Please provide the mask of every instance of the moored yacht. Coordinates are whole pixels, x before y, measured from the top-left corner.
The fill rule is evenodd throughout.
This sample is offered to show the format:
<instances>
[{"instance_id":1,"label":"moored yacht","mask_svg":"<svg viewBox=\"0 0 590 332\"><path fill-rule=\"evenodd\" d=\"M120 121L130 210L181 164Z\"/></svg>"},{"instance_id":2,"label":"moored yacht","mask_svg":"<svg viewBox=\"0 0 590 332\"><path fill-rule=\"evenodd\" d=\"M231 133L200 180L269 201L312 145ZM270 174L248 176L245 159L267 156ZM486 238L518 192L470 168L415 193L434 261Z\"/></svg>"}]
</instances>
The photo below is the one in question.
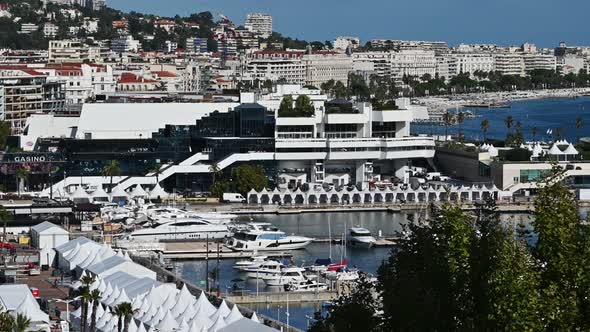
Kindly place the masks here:
<instances>
[{"instance_id":1,"label":"moored yacht","mask_svg":"<svg viewBox=\"0 0 590 332\"><path fill-rule=\"evenodd\" d=\"M306 276L303 274L306 270L304 268L296 267L286 267L281 270L280 274L274 276L267 279L265 279L265 283L269 286L283 286L289 283L294 282L303 281L307 280Z\"/></svg>"},{"instance_id":2,"label":"moored yacht","mask_svg":"<svg viewBox=\"0 0 590 332\"><path fill-rule=\"evenodd\" d=\"M233 268L238 270L243 271L247 268L253 268L258 267L264 263L267 262L267 256L254 256L250 258L251 259L238 261L235 263Z\"/></svg>"},{"instance_id":3,"label":"moored yacht","mask_svg":"<svg viewBox=\"0 0 590 332\"><path fill-rule=\"evenodd\" d=\"M243 269L246 273L249 278L262 279L262 280L271 279L279 275L280 275L282 269L284 265L279 262L270 260L266 262L257 267L248 267Z\"/></svg>"},{"instance_id":4,"label":"moored yacht","mask_svg":"<svg viewBox=\"0 0 590 332\"><path fill-rule=\"evenodd\" d=\"M150 241L175 240L208 240L223 239L229 237L231 233L228 227L223 225L211 224L199 219L178 219L178 220L162 224L157 224L152 227L139 229L127 235L126 240Z\"/></svg>"},{"instance_id":5,"label":"moored yacht","mask_svg":"<svg viewBox=\"0 0 590 332\"><path fill-rule=\"evenodd\" d=\"M372 235L369 230L359 227L351 227L347 236L347 244L353 247L368 248L372 247L376 243L376 239Z\"/></svg>"},{"instance_id":6,"label":"moored yacht","mask_svg":"<svg viewBox=\"0 0 590 332\"><path fill-rule=\"evenodd\" d=\"M228 242L226 246L233 250L240 251L270 251L291 250L302 249L314 240L311 238L292 235L288 235L269 223L250 223L248 229L236 232L232 238Z\"/></svg>"},{"instance_id":7,"label":"moored yacht","mask_svg":"<svg viewBox=\"0 0 590 332\"><path fill-rule=\"evenodd\" d=\"M323 283L313 280L303 280L301 281L296 281L289 283L284 286L285 291L300 292L316 292L329 290L327 284Z\"/></svg>"}]
</instances>

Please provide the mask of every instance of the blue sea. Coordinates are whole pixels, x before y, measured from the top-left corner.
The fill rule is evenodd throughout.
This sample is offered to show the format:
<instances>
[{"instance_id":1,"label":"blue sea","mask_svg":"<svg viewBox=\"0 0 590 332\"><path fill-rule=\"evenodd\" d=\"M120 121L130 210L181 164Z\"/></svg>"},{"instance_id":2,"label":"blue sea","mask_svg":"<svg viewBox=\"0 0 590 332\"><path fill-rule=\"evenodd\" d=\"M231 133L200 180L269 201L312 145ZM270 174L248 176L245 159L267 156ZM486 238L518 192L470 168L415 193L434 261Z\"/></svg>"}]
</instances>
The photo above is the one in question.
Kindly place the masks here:
<instances>
[{"instance_id":1,"label":"blue sea","mask_svg":"<svg viewBox=\"0 0 590 332\"><path fill-rule=\"evenodd\" d=\"M490 124L487 135L487 139L504 139L508 131L504 121L509 115L514 118L513 127L519 120L522 124L523 133L527 141L533 140L532 128L537 127L537 134L534 140L543 140L547 141L556 139L557 129L561 128L561 136L571 142L577 141L579 137L590 136L590 97L580 97L576 98L555 98L510 102L511 108L455 108L448 110L452 113L459 111L470 111L477 117L466 120L463 124L449 127L449 134L456 134L460 130L468 140L483 140L483 134L480 126L482 119L487 119ZM444 134L445 130L444 126L412 124L412 132L419 134ZM583 126L578 131L575 126L577 117L582 118ZM553 136L547 135L547 129L553 130Z\"/></svg>"}]
</instances>

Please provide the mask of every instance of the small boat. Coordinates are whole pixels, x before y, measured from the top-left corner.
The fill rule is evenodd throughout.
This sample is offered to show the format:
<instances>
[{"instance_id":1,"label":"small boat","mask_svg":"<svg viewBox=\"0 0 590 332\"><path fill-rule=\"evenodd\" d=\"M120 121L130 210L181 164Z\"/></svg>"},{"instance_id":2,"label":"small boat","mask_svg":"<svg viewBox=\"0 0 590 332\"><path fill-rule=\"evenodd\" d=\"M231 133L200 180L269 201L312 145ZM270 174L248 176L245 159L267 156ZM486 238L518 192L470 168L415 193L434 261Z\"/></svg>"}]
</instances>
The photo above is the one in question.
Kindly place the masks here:
<instances>
[{"instance_id":1,"label":"small boat","mask_svg":"<svg viewBox=\"0 0 590 332\"><path fill-rule=\"evenodd\" d=\"M327 268L327 271L337 271L343 269L347 267L347 259L345 258L339 263L329 264Z\"/></svg>"},{"instance_id":2,"label":"small boat","mask_svg":"<svg viewBox=\"0 0 590 332\"><path fill-rule=\"evenodd\" d=\"M304 281L294 282L284 285L285 291L292 292L312 292L327 291L328 289L328 284L318 282L314 280L306 280Z\"/></svg>"},{"instance_id":3,"label":"small boat","mask_svg":"<svg viewBox=\"0 0 590 332\"><path fill-rule=\"evenodd\" d=\"M349 232L347 238L347 242L351 247L366 248L370 248L376 243L376 239L372 235L369 230L359 227L354 227L349 229Z\"/></svg>"},{"instance_id":4,"label":"small boat","mask_svg":"<svg viewBox=\"0 0 590 332\"><path fill-rule=\"evenodd\" d=\"M327 279L335 281L353 281L358 279L359 275L357 270L353 270L341 269L342 270L334 271L327 271L324 275Z\"/></svg>"},{"instance_id":5,"label":"small boat","mask_svg":"<svg viewBox=\"0 0 590 332\"><path fill-rule=\"evenodd\" d=\"M275 278L281 274L282 268L285 266L281 263L276 261L270 261L265 262L257 267L247 267L242 270L246 273L247 277L251 278L264 280L269 279Z\"/></svg>"},{"instance_id":6,"label":"small boat","mask_svg":"<svg viewBox=\"0 0 590 332\"><path fill-rule=\"evenodd\" d=\"M265 283L269 286L283 286L290 283L294 282L303 281L307 280L306 276L303 274L306 270L304 268L296 267L288 267L282 269L280 274L265 280Z\"/></svg>"},{"instance_id":7,"label":"small boat","mask_svg":"<svg viewBox=\"0 0 590 332\"><path fill-rule=\"evenodd\" d=\"M267 256L254 256L247 260L245 260L237 261L233 267L235 269L242 271L249 267L258 267L262 264L266 262L267 262Z\"/></svg>"}]
</instances>

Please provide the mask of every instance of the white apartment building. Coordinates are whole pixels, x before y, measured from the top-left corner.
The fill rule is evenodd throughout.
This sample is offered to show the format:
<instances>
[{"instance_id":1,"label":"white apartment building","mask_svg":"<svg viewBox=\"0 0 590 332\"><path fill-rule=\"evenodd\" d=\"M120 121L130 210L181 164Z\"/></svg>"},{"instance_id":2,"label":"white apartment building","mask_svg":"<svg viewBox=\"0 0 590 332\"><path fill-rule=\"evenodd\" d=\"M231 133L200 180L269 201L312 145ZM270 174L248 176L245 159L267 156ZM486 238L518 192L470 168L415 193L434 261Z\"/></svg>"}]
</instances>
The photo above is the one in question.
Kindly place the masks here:
<instances>
[{"instance_id":1,"label":"white apartment building","mask_svg":"<svg viewBox=\"0 0 590 332\"><path fill-rule=\"evenodd\" d=\"M48 22L44 24L43 30L44 36L48 38L52 38L56 36L58 32L58 27L54 24L50 22Z\"/></svg>"},{"instance_id":2,"label":"white apartment building","mask_svg":"<svg viewBox=\"0 0 590 332\"><path fill-rule=\"evenodd\" d=\"M36 70L49 76L47 80L63 82L65 86L66 105L80 105L93 98L98 94L112 93L116 91L116 81L113 75L113 68L108 65L80 64L57 64L55 65L49 65L44 68L37 68Z\"/></svg>"},{"instance_id":3,"label":"white apartment building","mask_svg":"<svg viewBox=\"0 0 590 332\"><path fill-rule=\"evenodd\" d=\"M556 70L557 63L556 61L556 57L552 54L535 53L531 53L525 52L523 55L524 63L526 72L529 72L533 70Z\"/></svg>"},{"instance_id":4,"label":"white apartment building","mask_svg":"<svg viewBox=\"0 0 590 332\"><path fill-rule=\"evenodd\" d=\"M138 52L141 48L141 44L138 40L134 40L132 36L126 36L124 37L118 38L111 40L111 51L118 54L127 53L134 53Z\"/></svg>"},{"instance_id":5,"label":"white apartment building","mask_svg":"<svg viewBox=\"0 0 590 332\"><path fill-rule=\"evenodd\" d=\"M411 76L419 78L426 74L434 77L436 73L437 63L434 51L422 50L400 50L402 51L392 52L391 63L391 75L394 80L401 82L404 76Z\"/></svg>"},{"instance_id":6,"label":"white apartment building","mask_svg":"<svg viewBox=\"0 0 590 332\"><path fill-rule=\"evenodd\" d=\"M305 67L306 73L306 84L320 88L320 85L330 80L339 81L345 84L347 83L349 74L353 69L353 64L352 57L345 54L340 54L332 52L322 52L324 53L306 54L302 56L302 61Z\"/></svg>"},{"instance_id":7,"label":"white apartment building","mask_svg":"<svg viewBox=\"0 0 590 332\"><path fill-rule=\"evenodd\" d=\"M449 63L449 74L451 78L462 73L469 73L472 78L475 72L480 71L486 72L495 71L496 65L496 61L493 54L489 53L454 53L449 56L451 60Z\"/></svg>"},{"instance_id":8,"label":"white apartment building","mask_svg":"<svg viewBox=\"0 0 590 332\"><path fill-rule=\"evenodd\" d=\"M353 53L353 65L356 71L361 68L368 69L366 68L371 68L375 74L380 77L391 77L392 73L391 58L391 52L363 52L361 53Z\"/></svg>"},{"instance_id":9,"label":"white apartment building","mask_svg":"<svg viewBox=\"0 0 590 332\"><path fill-rule=\"evenodd\" d=\"M304 85L306 80L306 72L305 65L302 61L303 51L259 51L253 53L247 60L246 71L253 79L277 81L283 81L284 83Z\"/></svg>"},{"instance_id":10,"label":"white apartment building","mask_svg":"<svg viewBox=\"0 0 590 332\"><path fill-rule=\"evenodd\" d=\"M446 82L451 77L450 70L451 66L451 62L453 61L452 57L448 54L444 54L446 55L440 55L436 56L436 73L440 79L444 78Z\"/></svg>"},{"instance_id":11,"label":"white apartment building","mask_svg":"<svg viewBox=\"0 0 590 332\"><path fill-rule=\"evenodd\" d=\"M257 34L263 38L268 38L272 33L272 16L268 14L256 13L251 13L247 15L247 17L244 26L247 29Z\"/></svg>"},{"instance_id":12,"label":"white apartment building","mask_svg":"<svg viewBox=\"0 0 590 332\"><path fill-rule=\"evenodd\" d=\"M524 58L522 53L510 50L504 50L506 51L499 52L495 54L495 66L497 71L504 75L514 75L525 76L525 67Z\"/></svg>"},{"instance_id":13,"label":"white apartment building","mask_svg":"<svg viewBox=\"0 0 590 332\"><path fill-rule=\"evenodd\" d=\"M347 49L349 46L353 49L356 49L360 47L360 39L357 37L352 37L342 36L336 38L333 43L333 48L337 50L343 51Z\"/></svg>"},{"instance_id":14,"label":"white apartment building","mask_svg":"<svg viewBox=\"0 0 590 332\"><path fill-rule=\"evenodd\" d=\"M90 46L80 41L74 40L53 40L49 42L49 63L81 63L86 62L95 63L100 62L107 57L109 51L105 48L100 46Z\"/></svg>"},{"instance_id":15,"label":"white apartment building","mask_svg":"<svg viewBox=\"0 0 590 332\"><path fill-rule=\"evenodd\" d=\"M557 70L561 73L565 75L571 73L577 74L581 70L585 68L585 62L586 64L585 58L574 54L567 54L556 58L557 64Z\"/></svg>"}]
</instances>

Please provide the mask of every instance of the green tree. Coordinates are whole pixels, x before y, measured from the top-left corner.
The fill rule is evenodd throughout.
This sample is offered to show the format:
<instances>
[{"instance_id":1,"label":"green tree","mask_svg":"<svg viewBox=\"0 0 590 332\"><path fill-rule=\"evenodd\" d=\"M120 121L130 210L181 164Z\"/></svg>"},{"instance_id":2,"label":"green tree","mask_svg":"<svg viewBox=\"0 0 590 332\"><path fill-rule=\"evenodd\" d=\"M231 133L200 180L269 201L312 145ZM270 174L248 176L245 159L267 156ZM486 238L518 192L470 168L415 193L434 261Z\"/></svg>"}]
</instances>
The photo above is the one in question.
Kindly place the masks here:
<instances>
[{"instance_id":1,"label":"green tree","mask_svg":"<svg viewBox=\"0 0 590 332\"><path fill-rule=\"evenodd\" d=\"M444 123L445 127L445 141L447 140L448 134L448 126L452 125L454 118L453 114L446 110L447 111L443 114L442 119Z\"/></svg>"},{"instance_id":2,"label":"green tree","mask_svg":"<svg viewBox=\"0 0 590 332\"><path fill-rule=\"evenodd\" d=\"M209 171L211 172L212 176L212 185L213 187L216 183L216 181L222 174L222 172L218 164L219 163L213 162L209 167Z\"/></svg>"},{"instance_id":3,"label":"green tree","mask_svg":"<svg viewBox=\"0 0 590 332\"><path fill-rule=\"evenodd\" d=\"M532 127L531 130L532 135L533 139L533 141L536 141L536 136L538 132L538 128L535 126L536 127Z\"/></svg>"},{"instance_id":4,"label":"green tree","mask_svg":"<svg viewBox=\"0 0 590 332\"><path fill-rule=\"evenodd\" d=\"M233 170L233 174L232 177L237 191L245 196L246 196L249 191L253 189L259 191L268 186L268 179L265 174L264 169L259 165L253 165L243 164Z\"/></svg>"},{"instance_id":5,"label":"green tree","mask_svg":"<svg viewBox=\"0 0 590 332\"><path fill-rule=\"evenodd\" d=\"M293 99L291 95L288 95L284 96L280 104L278 112L278 116L281 117L288 117L293 115L293 103L294 103Z\"/></svg>"},{"instance_id":6,"label":"green tree","mask_svg":"<svg viewBox=\"0 0 590 332\"><path fill-rule=\"evenodd\" d=\"M111 160L107 165L105 165L102 171L102 176L106 177L110 177L110 180L109 193L111 193L113 188L113 177L121 175L121 170L119 162L115 160Z\"/></svg>"},{"instance_id":7,"label":"green tree","mask_svg":"<svg viewBox=\"0 0 590 332\"><path fill-rule=\"evenodd\" d=\"M118 317L118 321L117 328L118 332L129 332L129 325L131 317L138 311L133 308L131 303L127 302L124 302L117 305L114 309L114 314Z\"/></svg>"},{"instance_id":8,"label":"green tree","mask_svg":"<svg viewBox=\"0 0 590 332\"><path fill-rule=\"evenodd\" d=\"M16 171L16 181L18 195L20 195L21 191L21 187L23 187L25 182L27 181L30 171L25 167L19 167Z\"/></svg>"},{"instance_id":9,"label":"green tree","mask_svg":"<svg viewBox=\"0 0 590 332\"><path fill-rule=\"evenodd\" d=\"M510 133L512 133L512 129L514 122L514 120L512 116L507 116L505 120L504 121L505 125Z\"/></svg>"},{"instance_id":10,"label":"green tree","mask_svg":"<svg viewBox=\"0 0 590 332\"><path fill-rule=\"evenodd\" d=\"M0 331L11 331L14 329L15 325L15 321L14 317L3 308L0 311Z\"/></svg>"},{"instance_id":11,"label":"green tree","mask_svg":"<svg viewBox=\"0 0 590 332\"><path fill-rule=\"evenodd\" d=\"M5 121L0 121L0 150L4 150L6 149L6 145L7 139L11 134L11 132L10 123Z\"/></svg>"},{"instance_id":12,"label":"green tree","mask_svg":"<svg viewBox=\"0 0 590 332\"><path fill-rule=\"evenodd\" d=\"M465 113L463 112L458 112L457 116L456 117L457 124L459 125L459 137L460 135L461 137L462 125L465 120Z\"/></svg>"},{"instance_id":13,"label":"green tree","mask_svg":"<svg viewBox=\"0 0 590 332\"><path fill-rule=\"evenodd\" d=\"M347 97L347 89L345 85L340 81L336 81L336 82L333 89L333 96L337 98L343 98Z\"/></svg>"},{"instance_id":14,"label":"green tree","mask_svg":"<svg viewBox=\"0 0 590 332\"><path fill-rule=\"evenodd\" d=\"M590 288L590 267L588 258L590 238L590 233L588 227L580 223L577 204L574 195L562 181L565 175L564 170L555 164L550 173L541 183L535 202L534 220L532 224L539 237L532 251L541 263L541 274L542 278L541 287L543 291L544 305L543 311L546 315L546 330L557 331L590 330L590 301L588 296Z\"/></svg>"},{"instance_id":15,"label":"green tree","mask_svg":"<svg viewBox=\"0 0 590 332\"><path fill-rule=\"evenodd\" d=\"M91 332L95 332L96 330L96 323L98 306L102 296L101 292L97 289L95 289L90 292L90 295L89 300L92 301L92 309L90 326L90 330Z\"/></svg>"},{"instance_id":16,"label":"green tree","mask_svg":"<svg viewBox=\"0 0 590 332\"><path fill-rule=\"evenodd\" d=\"M315 112L315 108L312 101L310 97L306 95L299 95L295 101L295 112L305 117L309 117L313 116Z\"/></svg>"},{"instance_id":17,"label":"green tree","mask_svg":"<svg viewBox=\"0 0 590 332\"><path fill-rule=\"evenodd\" d=\"M14 332L23 332L28 331L31 325L31 320L25 315L19 313L16 317L14 325Z\"/></svg>"},{"instance_id":18,"label":"green tree","mask_svg":"<svg viewBox=\"0 0 590 332\"><path fill-rule=\"evenodd\" d=\"M159 175L161 175L162 171L162 165L161 163L157 163L152 166L150 171L155 175L157 183L159 183ZM112 186L112 183L111 184Z\"/></svg>"},{"instance_id":19,"label":"green tree","mask_svg":"<svg viewBox=\"0 0 590 332\"><path fill-rule=\"evenodd\" d=\"M583 126L583 120L582 118L578 116L575 121L576 135L577 136L576 139L579 140L579 131Z\"/></svg>"},{"instance_id":20,"label":"green tree","mask_svg":"<svg viewBox=\"0 0 590 332\"><path fill-rule=\"evenodd\" d=\"M487 139L487 133L489 129L490 124L488 119L483 119L480 124L480 127L483 133L484 141L484 143Z\"/></svg>"},{"instance_id":21,"label":"green tree","mask_svg":"<svg viewBox=\"0 0 590 332\"><path fill-rule=\"evenodd\" d=\"M358 280L354 282L351 293L341 295L335 302L328 312L325 318L320 316L322 314L315 315L315 320L308 331L313 332L325 332L332 331L345 332L368 331L379 331L381 320L377 314L379 308L377 299L375 297L376 292L374 286L365 273L361 273Z\"/></svg>"},{"instance_id":22,"label":"green tree","mask_svg":"<svg viewBox=\"0 0 590 332\"><path fill-rule=\"evenodd\" d=\"M384 324L384 331L441 331L468 330L473 327L472 317L473 305L469 284L470 249L474 240L472 225L468 217L457 207L446 204L440 210L434 209L431 214L433 218L427 223L413 223L407 226L409 238L401 243L397 252L386 259L379 270L379 283L378 288L382 295Z\"/></svg>"}]
</instances>

